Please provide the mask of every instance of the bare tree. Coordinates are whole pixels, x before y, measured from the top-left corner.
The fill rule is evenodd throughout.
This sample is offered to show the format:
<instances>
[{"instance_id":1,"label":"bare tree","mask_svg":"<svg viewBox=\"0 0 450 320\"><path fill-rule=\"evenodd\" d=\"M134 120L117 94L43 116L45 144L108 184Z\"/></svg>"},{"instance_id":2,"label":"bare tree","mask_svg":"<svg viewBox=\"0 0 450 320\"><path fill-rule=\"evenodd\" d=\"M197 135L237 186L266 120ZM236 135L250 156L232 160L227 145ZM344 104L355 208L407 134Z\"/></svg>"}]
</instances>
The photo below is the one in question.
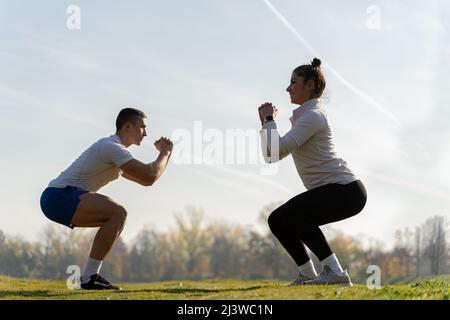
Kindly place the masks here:
<instances>
[{"instance_id":1,"label":"bare tree","mask_svg":"<svg viewBox=\"0 0 450 320\"><path fill-rule=\"evenodd\" d=\"M439 275L446 266L449 256L447 240L447 224L445 216L435 216L426 220L422 227L423 233L424 255L428 260L430 264L430 270L433 275Z\"/></svg>"},{"instance_id":2,"label":"bare tree","mask_svg":"<svg viewBox=\"0 0 450 320\"><path fill-rule=\"evenodd\" d=\"M420 227L416 227L415 231L414 244L415 249L414 250L415 266L416 270L416 274L417 276L421 274L422 252L422 236L421 229Z\"/></svg>"},{"instance_id":3,"label":"bare tree","mask_svg":"<svg viewBox=\"0 0 450 320\"><path fill-rule=\"evenodd\" d=\"M268 218L272 212L283 204L282 202L273 202L266 205L260 210L258 217L258 222L259 222L267 227L267 233L265 241L266 248L265 252L266 260L272 270L272 273L275 278L279 277L281 270L281 262L284 254L284 249L277 239L270 231L268 227Z\"/></svg>"},{"instance_id":4,"label":"bare tree","mask_svg":"<svg viewBox=\"0 0 450 320\"><path fill-rule=\"evenodd\" d=\"M398 260L399 265L398 276L409 276L411 272L413 265L413 254L414 248L412 240L413 234L408 227L403 230L397 230L395 234L395 243L394 247L392 251L392 257Z\"/></svg>"},{"instance_id":5,"label":"bare tree","mask_svg":"<svg viewBox=\"0 0 450 320\"><path fill-rule=\"evenodd\" d=\"M210 243L211 238L207 229L203 225L203 210L192 207L187 208L188 221L185 221L181 215L177 215L175 216L177 227L175 234L177 235L176 240L178 247L186 259L186 268L188 277L193 278L197 278L201 277L207 267L207 253Z\"/></svg>"},{"instance_id":6,"label":"bare tree","mask_svg":"<svg viewBox=\"0 0 450 320\"><path fill-rule=\"evenodd\" d=\"M5 245L6 241L6 237L2 230L0 230L0 247L3 247Z\"/></svg>"}]
</instances>

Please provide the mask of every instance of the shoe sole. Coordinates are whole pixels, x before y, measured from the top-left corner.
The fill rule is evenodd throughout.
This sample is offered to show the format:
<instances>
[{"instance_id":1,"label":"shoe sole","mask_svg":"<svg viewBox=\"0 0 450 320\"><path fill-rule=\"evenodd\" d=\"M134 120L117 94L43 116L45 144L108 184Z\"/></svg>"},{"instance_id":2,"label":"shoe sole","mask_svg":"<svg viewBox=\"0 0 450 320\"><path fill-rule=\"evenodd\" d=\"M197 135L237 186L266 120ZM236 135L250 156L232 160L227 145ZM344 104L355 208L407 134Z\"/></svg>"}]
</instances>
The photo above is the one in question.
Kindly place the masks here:
<instances>
[{"instance_id":1,"label":"shoe sole","mask_svg":"<svg viewBox=\"0 0 450 320\"><path fill-rule=\"evenodd\" d=\"M78 289L78 290L93 291L122 291L123 289L121 287L117 288L85 288L81 287L79 288Z\"/></svg>"},{"instance_id":2,"label":"shoe sole","mask_svg":"<svg viewBox=\"0 0 450 320\"><path fill-rule=\"evenodd\" d=\"M342 286L351 287L354 285L351 283L305 283L302 285L331 285Z\"/></svg>"}]
</instances>

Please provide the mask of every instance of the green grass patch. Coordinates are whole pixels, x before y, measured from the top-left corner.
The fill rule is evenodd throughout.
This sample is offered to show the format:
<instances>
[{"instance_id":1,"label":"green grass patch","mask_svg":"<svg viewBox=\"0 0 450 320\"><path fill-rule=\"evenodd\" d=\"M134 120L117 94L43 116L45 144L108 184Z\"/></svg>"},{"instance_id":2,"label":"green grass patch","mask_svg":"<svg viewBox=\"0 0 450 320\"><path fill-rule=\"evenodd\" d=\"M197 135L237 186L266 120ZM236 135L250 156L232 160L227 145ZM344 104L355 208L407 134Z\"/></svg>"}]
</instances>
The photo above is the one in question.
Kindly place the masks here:
<instances>
[{"instance_id":1,"label":"green grass patch","mask_svg":"<svg viewBox=\"0 0 450 320\"><path fill-rule=\"evenodd\" d=\"M380 289L369 289L364 285L357 284L352 287L328 286L304 286L288 287L288 282L272 280L225 280L221 279L196 281L174 281L139 283L122 283L118 284L125 290L119 291L113 291L97 292L67 289L65 281L22 279L0 276L0 299L39 299L62 300L70 299L77 300L161 300L165 299L174 300L212 300L216 299L225 300L233 299L238 300L254 299L305 300L327 299L342 300L360 300L373 299L392 300L415 299L428 299L448 300L450 295L450 281L440 278L423 280L415 283L390 285L384 286Z\"/></svg>"}]
</instances>

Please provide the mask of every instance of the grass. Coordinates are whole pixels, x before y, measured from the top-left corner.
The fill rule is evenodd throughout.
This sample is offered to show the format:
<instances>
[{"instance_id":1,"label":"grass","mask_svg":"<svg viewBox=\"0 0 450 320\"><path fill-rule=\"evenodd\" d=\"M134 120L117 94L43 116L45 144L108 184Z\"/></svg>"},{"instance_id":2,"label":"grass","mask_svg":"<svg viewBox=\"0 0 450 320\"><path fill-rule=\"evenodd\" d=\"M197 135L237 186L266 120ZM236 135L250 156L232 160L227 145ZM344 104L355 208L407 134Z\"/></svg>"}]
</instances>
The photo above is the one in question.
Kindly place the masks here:
<instances>
[{"instance_id":1,"label":"grass","mask_svg":"<svg viewBox=\"0 0 450 320\"><path fill-rule=\"evenodd\" d=\"M450 300L450 280L443 278L438 278L423 280L415 283L390 285L384 286L380 289L369 290L365 285L355 285L351 288L334 286L315 286L287 287L288 282L265 280L231 280L175 281L140 283L121 283L123 291L94 292L90 291L72 290L67 289L65 281L22 279L0 276L0 299L20 300L25 299L39 299L62 300L70 299L79 300L166 300L194 300L198 299L209 300L217 299L222 300L270 299L287 300L304 300L329 299L338 300L342 299L349 300L379 299L384 300L422 299L429 300Z\"/></svg>"}]
</instances>

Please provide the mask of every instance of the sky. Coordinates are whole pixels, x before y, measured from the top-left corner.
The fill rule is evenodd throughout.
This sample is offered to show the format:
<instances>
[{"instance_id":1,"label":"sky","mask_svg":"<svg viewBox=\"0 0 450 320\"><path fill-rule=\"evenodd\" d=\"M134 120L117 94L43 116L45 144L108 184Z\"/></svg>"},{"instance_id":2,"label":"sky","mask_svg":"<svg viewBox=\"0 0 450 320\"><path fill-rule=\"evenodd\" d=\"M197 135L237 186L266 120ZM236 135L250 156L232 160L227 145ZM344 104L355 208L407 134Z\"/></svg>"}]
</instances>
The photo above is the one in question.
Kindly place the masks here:
<instances>
[{"instance_id":1,"label":"sky","mask_svg":"<svg viewBox=\"0 0 450 320\"><path fill-rule=\"evenodd\" d=\"M48 183L94 142L113 133L116 115L123 107L137 107L148 114L149 135L140 147L132 146L130 150L136 158L148 163L158 156L152 142L162 136L173 137L177 153L191 138L190 163L175 156L161 179L148 189L123 179L116 180L99 191L125 206L130 215L122 238L130 241L145 225L164 231L175 226L174 214L184 213L192 206L202 209L207 221L242 225L257 229L265 227L258 221L259 211L267 204L286 201L305 190L289 156L273 168L251 158L259 153L259 142L251 140L240 149L226 138L238 129L255 135L260 127L256 107L269 100L279 108L277 124L283 134L290 129L289 117L296 106L290 104L286 89L293 69L317 57L322 60L327 85L323 99L333 133L337 152L364 183L368 193L368 203L361 214L331 226L364 241L372 237L391 245L396 230L419 225L433 215L450 216L450 89L450 43L449 24L450 4L446 1L357 1L255 0L131 1L0 1L0 135L3 139L0 213L2 218L0 228L7 234L36 240L49 222L40 211L39 198ZM243 161L217 161L206 157L212 149L226 157L245 156Z\"/></svg>"}]
</instances>

